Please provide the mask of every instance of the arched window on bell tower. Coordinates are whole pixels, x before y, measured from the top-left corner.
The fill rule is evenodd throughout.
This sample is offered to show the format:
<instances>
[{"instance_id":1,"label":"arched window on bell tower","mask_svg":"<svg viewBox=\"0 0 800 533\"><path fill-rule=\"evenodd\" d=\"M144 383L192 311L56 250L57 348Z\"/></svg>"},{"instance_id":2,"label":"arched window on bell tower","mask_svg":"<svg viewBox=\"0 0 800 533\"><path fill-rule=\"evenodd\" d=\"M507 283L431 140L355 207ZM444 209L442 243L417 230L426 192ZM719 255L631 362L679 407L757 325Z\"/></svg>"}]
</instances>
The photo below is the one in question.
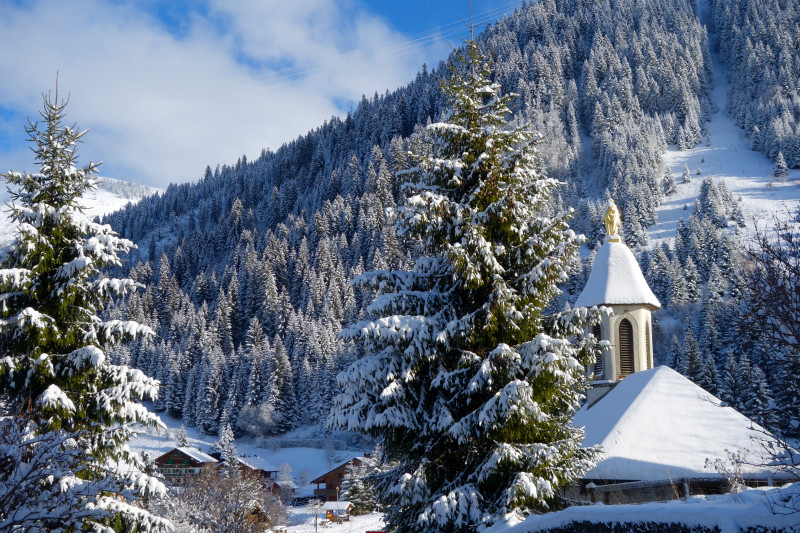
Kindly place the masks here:
<instances>
[{"instance_id":1,"label":"arched window on bell tower","mask_svg":"<svg viewBox=\"0 0 800 533\"><path fill-rule=\"evenodd\" d=\"M646 348L648 369L653 368L653 363L651 349L651 324L649 319L646 324L645 335L645 344Z\"/></svg>"},{"instance_id":2,"label":"arched window on bell tower","mask_svg":"<svg viewBox=\"0 0 800 533\"><path fill-rule=\"evenodd\" d=\"M597 357L594 367L594 374L597 376L603 376L603 353L601 352ZM593 335L597 341L601 341L601 329L600 325L594 325L592 331Z\"/></svg>"},{"instance_id":3,"label":"arched window on bell tower","mask_svg":"<svg viewBox=\"0 0 800 533\"><path fill-rule=\"evenodd\" d=\"M626 318L619 322L619 346L620 368L620 373L624 376L634 373L634 347L633 328L631 322Z\"/></svg>"}]
</instances>

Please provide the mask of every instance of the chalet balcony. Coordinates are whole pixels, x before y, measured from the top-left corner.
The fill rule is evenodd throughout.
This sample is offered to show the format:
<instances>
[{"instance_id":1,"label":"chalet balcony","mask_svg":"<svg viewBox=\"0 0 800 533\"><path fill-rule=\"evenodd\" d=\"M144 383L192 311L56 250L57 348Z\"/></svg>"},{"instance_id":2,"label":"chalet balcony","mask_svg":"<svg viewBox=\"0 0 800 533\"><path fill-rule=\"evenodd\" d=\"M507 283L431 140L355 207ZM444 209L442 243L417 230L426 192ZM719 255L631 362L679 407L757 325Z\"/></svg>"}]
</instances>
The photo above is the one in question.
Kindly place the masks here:
<instances>
[{"instance_id":1,"label":"chalet balcony","mask_svg":"<svg viewBox=\"0 0 800 533\"><path fill-rule=\"evenodd\" d=\"M315 497L322 499L324 501L337 501L337 492L335 488L318 488L313 491Z\"/></svg>"}]
</instances>

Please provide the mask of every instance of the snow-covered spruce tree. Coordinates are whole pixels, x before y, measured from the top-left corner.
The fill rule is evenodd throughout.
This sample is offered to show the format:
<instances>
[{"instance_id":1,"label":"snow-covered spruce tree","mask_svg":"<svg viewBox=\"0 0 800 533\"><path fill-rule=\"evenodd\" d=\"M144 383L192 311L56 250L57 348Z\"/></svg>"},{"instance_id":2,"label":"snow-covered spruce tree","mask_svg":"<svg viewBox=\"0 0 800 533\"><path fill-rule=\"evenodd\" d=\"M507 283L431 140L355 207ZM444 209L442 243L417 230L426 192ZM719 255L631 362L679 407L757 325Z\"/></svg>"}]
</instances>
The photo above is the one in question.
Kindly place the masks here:
<instances>
[{"instance_id":1,"label":"snow-covered spruce tree","mask_svg":"<svg viewBox=\"0 0 800 533\"><path fill-rule=\"evenodd\" d=\"M778 152L775 161L775 165L774 176L780 178L786 178L788 171L788 167L786 161L782 152Z\"/></svg>"},{"instance_id":2,"label":"snow-covered spruce tree","mask_svg":"<svg viewBox=\"0 0 800 533\"><path fill-rule=\"evenodd\" d=\"M408 271L374 271L361 275L355 282L370 284L381 293L367 311L375 317L344 328L341 336L366 343L367 355L339 375L340 394L336 397L329 422L332 427L361 431L383 439L383 463L395 461L398 466L376 476L377 500L385 506L387 523L395 532L474 531L514 512L522 515L550 510L560 505L558 490L578 477L592 465L597 450L580 448L584 432L570 423L585 387L585 365L594 363L594 343L583 331L591 320L600 320L595 311L577 309L551 316L543 311L558 293L583 239L567 227L567 215L550 218L541 213L558 182L541 174L535 155L536 136L527 129L506 129L510 98L502 96L474 42L469 42L444 89L452 107L446 122L431 124L432 156L417 156L420 165L401 174L412 179L404 185L409 200L398 210L398 235L419 240L421 255Z\"/></svg>"},{"instance_id":3,"label":"snow-covered spruce tree","mask_svg":"<svg viewBox=\"0 0 800 533\"><path fill-rule=\"evenodd\" d=\"M360 457L358 463L352 461L347 465L341 487L341 500L346 501L350 501L354 506L351 512L354 515L360 515L374 512L378 508L375 498L374 490L367 477L378 471L375 459L371 457Z\"/></svg>"},{"instance_id":4,"label":"snow-covered spruce tree","mask_svg":"<svg viewBox=\"0 0 800 533\"><path fill-rule=\"evenodd\" d=\"M691 174L689 170L688 165L685 164L683 169L682 176L682 183L686 184L691 182Z\"/></svg>"},{"instance_id":5,"label":"snow-covered spruce tree","mask_svg":"<svg viewBox=\"0 0 800 533\"><path fill-rule=\"evenodd\" d=\"M63 125L66 102L45 94L42 122L30 122L26 129L41 173L35 174L12 172L2 175L11 186L11 218L18 224L16 240L2 251L0 281L0 415L12 415L14 422L0 430L0 531L73 531L91 527L101 532L116 529L147 531L170 527L168 522L144 511L134 504L137 498L165 493L162 483L144 473L141 459L126 448L133 422L155 427L161 422L136 401L157 396L158 382L145 376L141 371L110 364L103 350L122 339L152 334L152 330L133 321L103 320L97 315L111 296L124 294L138 285L132 280L103 277L100 268L121 265L119 255L133 247L131 242L117 237L110 227L88 221L77 204L83 193L96 188L96 163L77 168L76 146L85 132Z\"/></svg>"},{"instance_id":6,"label":"snow-covered spruce tree","mask_svg":"<svg viewBox=\"0 0 800 533\"><path fill-rule=\"evenodd\" d=\"M235 439L234 434L229 424L225 424L220 431L219 439L217 441L214 446L214 451L221 453L221 459L226 466L230 469L237 469L236 460L238 456L238 452L235 446Z\"/></svg>"},{"instance_id":7,"label":"snow-covered spruce tree","mask_svg":"<svg viewBox=\"0 0 800 533\"><path fill-rule=\"evenodd\" d=\"M189 446L188 436L184 425L183 423L177 431L174 437L175 444L179 447L185 447Z\"/></svg>"},{"instance_id":8,"label":"snow-covered spruce tree","mask_svg":"<svg viewBox=\"0 0 800 533\"><path fill-rule=\"evenodd\" d=\"M670 169L667 167L665 171L664 177L662 179L662 191L665 196L671 195L677 192L677 185Z\"/></svg>"}]
</instances>

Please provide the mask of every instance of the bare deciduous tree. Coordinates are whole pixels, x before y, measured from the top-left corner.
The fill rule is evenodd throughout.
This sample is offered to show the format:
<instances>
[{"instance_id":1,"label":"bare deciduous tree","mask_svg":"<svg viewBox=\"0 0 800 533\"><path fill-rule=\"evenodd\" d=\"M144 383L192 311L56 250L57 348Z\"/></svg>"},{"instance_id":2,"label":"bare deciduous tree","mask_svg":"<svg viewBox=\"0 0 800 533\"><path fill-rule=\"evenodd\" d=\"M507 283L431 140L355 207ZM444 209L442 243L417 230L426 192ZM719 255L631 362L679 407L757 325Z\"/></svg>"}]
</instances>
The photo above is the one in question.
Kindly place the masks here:
<instances>
[{"instance_id":1,"label":"bare deciduous tree","mask_svg":"<svg viewBox=\"0 0 800 533\"><path fill-rule=\"evenodd\" d=\"M234 470L229 472L208 467L200 475L190 477L183 486L175 487L170 498L152 503L160 508L161 512L173 520L176 532L257 533L268 531L273 525L286 524L287 514L279 498L271 493L263 484L257 476L244 472Z\"/></svg>"}]
</instances>

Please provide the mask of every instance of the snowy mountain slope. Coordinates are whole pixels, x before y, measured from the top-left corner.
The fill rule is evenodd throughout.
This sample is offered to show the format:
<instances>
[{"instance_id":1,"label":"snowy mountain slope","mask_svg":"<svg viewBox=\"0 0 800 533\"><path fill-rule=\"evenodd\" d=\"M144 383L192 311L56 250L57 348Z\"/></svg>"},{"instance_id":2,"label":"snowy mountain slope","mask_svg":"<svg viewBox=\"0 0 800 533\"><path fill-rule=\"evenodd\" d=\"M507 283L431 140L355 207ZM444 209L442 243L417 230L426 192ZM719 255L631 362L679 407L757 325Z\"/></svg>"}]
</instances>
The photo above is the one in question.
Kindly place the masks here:
<instances>
[{"instance_id":1,"label":"snowy mountain slope","mask_svg":"<svg viewBox=\"0 0 800 533\"><path fill-rule=\"evenodd\" d=\"M98 216L102 216L120 209L129 203L136 203L142 198L159 192L161 190L144 186L136 183L103 177L101 181L99 188L82 199L81 205L85 209L85 213L90 219ZM0 193L0 245L4 245L12 240L16 228L9 218L7 204L10 199L10 194L4 187Z\"/></svg>"},{"instance_id":2,"label":"snowy mountain slope","mask_svg":"<svg viewBox=\"0 0 800 533\"><path fill-rule=\"evenodd\" d=\"M689 150L680 150L671 145L664 157L678 185L678 193L665 197L658 211L658 222L649 229L652 245L658 244L665 239L674 238L678 221L682 218L688 221L703 180L707 177L724 182L736 198L741 198L741 207L747 226L741 232L741 238L746 243L753 234L756 223L762 229L773 226L773 213L784 219L800 203L800 169L790 169L786 178L782 180L773 177L774 165L765 154L751 150L751 142L742 129L737 126L725 110L730 90L729 70L712 50L711 54L714 85L711 95L715 108L709 124L709 144L701 143ZM685 164L691 172L691 182L687 184L680 183Z\"/></svg>"}]
</instances>

